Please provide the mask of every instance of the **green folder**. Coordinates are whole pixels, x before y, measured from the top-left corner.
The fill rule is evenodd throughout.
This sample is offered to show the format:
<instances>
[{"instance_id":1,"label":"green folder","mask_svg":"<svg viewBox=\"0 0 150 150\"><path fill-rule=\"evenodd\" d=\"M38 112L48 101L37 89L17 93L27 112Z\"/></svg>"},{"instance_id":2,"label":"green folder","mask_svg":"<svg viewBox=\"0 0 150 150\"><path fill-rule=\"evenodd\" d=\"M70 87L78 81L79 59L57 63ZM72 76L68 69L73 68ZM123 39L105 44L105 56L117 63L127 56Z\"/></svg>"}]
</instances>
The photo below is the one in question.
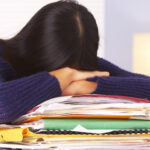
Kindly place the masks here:
<instances>
[{"instance_id":1,"label":"green folder","mask_svg":"<svg viewBox=\"0 0 150 150\"><path fill-rule=\"evenodd\" d=\"M80 125L85 128L88 129L95 129L93 130L100 129L133 129L150 129L150 121L148 120L135 120L117 119L43 119L44 123L44 129L58 129L71 130L75 128L76 126Z\"/></svg>"}]
</instances>

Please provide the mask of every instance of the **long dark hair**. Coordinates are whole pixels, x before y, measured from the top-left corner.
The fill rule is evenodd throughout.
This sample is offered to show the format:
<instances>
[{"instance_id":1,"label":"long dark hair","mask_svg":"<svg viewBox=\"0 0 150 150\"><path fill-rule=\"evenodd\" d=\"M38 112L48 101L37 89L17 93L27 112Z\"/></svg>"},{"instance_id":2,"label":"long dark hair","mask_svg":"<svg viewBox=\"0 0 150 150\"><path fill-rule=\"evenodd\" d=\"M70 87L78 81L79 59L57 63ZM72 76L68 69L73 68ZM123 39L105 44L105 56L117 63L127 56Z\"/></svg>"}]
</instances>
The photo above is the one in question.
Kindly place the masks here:
<instances>
[{"instance_id":1,"label":"long dark hair","mask_svg":"<svg viewBox=\"0 0 150 150\"><path fill-rule=\"evenodd\" d=\"M98 30L96 22L92 14L83 6L74 1L57 1L59 2L52 3L45 6L38 11L23 28L17 35L10 39L4 40L0 40L2 45L5 50L5 55L7 60L12 66L20 76L25 76L33 74L38 72L45 71L49 72L63 67L70 67L82 70L98 70L97 56L97 52L99 40Z\"/></svg>"}]
</instances>

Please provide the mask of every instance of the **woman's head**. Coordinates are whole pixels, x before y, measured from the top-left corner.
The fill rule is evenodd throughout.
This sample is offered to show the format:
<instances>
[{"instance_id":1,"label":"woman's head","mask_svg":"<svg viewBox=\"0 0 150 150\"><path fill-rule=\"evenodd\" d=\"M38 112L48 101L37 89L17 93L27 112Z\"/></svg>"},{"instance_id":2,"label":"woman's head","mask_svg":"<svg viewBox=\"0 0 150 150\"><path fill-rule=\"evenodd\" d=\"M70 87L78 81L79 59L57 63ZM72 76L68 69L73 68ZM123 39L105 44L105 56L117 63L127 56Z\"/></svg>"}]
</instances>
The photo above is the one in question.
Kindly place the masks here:
<instances>
[{"instance_id":1,"label":"woman's head","mask_svg":"<svg viewBox=\"0 0 150 150\"><path fill-rule=\"evenodd\" d=\"M3 41L5 46L7 59L20 76L24 76L28 75L42 71L48 71L48 72L64 67L70 67L83 70L98 70L97 57L97 52L99 40L98 30L96 22L93 16L84 6L80 5L75 2L71 1L59 1L54 3L49 4L40 9L31 19L21 31L14 37L10 39Z\"/></svg>"}]
</instances>

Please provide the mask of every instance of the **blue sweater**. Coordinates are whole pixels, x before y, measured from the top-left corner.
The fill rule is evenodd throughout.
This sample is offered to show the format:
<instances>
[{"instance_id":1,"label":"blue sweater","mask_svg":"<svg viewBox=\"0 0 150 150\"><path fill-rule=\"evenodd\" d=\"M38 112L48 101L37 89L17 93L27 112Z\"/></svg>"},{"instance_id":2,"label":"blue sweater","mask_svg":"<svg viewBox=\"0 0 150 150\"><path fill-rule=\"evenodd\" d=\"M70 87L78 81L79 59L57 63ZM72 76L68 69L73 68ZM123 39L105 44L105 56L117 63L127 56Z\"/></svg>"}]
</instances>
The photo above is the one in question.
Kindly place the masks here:
<instances>
[{"instance_id":1,"label":"blue sweater","mask_svg":"<svg viewBox=\"0 0 150 150\"><path fill-rule=\"evenodd\" d=\"M25 77L17 79L17 75L13 68L7 63L4 57L3 52L1 45L0 46L0 123L7 123L12 121L16 119L22 115L26 113L34 107L42 102L54 97L61 96L61 90L60 85L56 77L52 75L45 71L41 72ZM100 71L106 71L110 72L110 77L96 77L86 79L89 81L97 81L98 84L96 89L90 94L120 95L127 96L142 98L146 98L150 100L150 77L144 75L132 73L124 70L109 62L101 58L98 58L99 68Z\"/></svg>"}]
</instances>

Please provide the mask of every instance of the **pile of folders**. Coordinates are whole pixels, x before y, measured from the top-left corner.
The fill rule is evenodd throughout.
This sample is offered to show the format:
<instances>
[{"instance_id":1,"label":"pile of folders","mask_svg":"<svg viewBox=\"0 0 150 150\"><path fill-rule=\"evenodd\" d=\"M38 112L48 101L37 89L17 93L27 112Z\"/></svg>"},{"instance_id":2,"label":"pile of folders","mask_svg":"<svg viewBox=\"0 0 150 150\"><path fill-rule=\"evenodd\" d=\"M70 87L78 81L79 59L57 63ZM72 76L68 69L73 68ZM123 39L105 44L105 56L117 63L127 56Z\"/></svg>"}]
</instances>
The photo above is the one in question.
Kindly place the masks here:
<instances>
[{"instance_id":1,"label":"pile of folders","mask_svg":"<svg viewBox=\"0 0 150 150\"><path fill-rule=\"evenodd\" d=\"M148 149L150 148L150 105L149 100L131 97L94 94L89 95L69 96L63 96L51 99L44 102L34 108L26 114L17 119L10 124L0 124L0 147L19 148L50 149L61 148L65 149L100 148L107 148L112 149L123 148L128 149L126 148Z\"/></svg>"}]
</instances>

